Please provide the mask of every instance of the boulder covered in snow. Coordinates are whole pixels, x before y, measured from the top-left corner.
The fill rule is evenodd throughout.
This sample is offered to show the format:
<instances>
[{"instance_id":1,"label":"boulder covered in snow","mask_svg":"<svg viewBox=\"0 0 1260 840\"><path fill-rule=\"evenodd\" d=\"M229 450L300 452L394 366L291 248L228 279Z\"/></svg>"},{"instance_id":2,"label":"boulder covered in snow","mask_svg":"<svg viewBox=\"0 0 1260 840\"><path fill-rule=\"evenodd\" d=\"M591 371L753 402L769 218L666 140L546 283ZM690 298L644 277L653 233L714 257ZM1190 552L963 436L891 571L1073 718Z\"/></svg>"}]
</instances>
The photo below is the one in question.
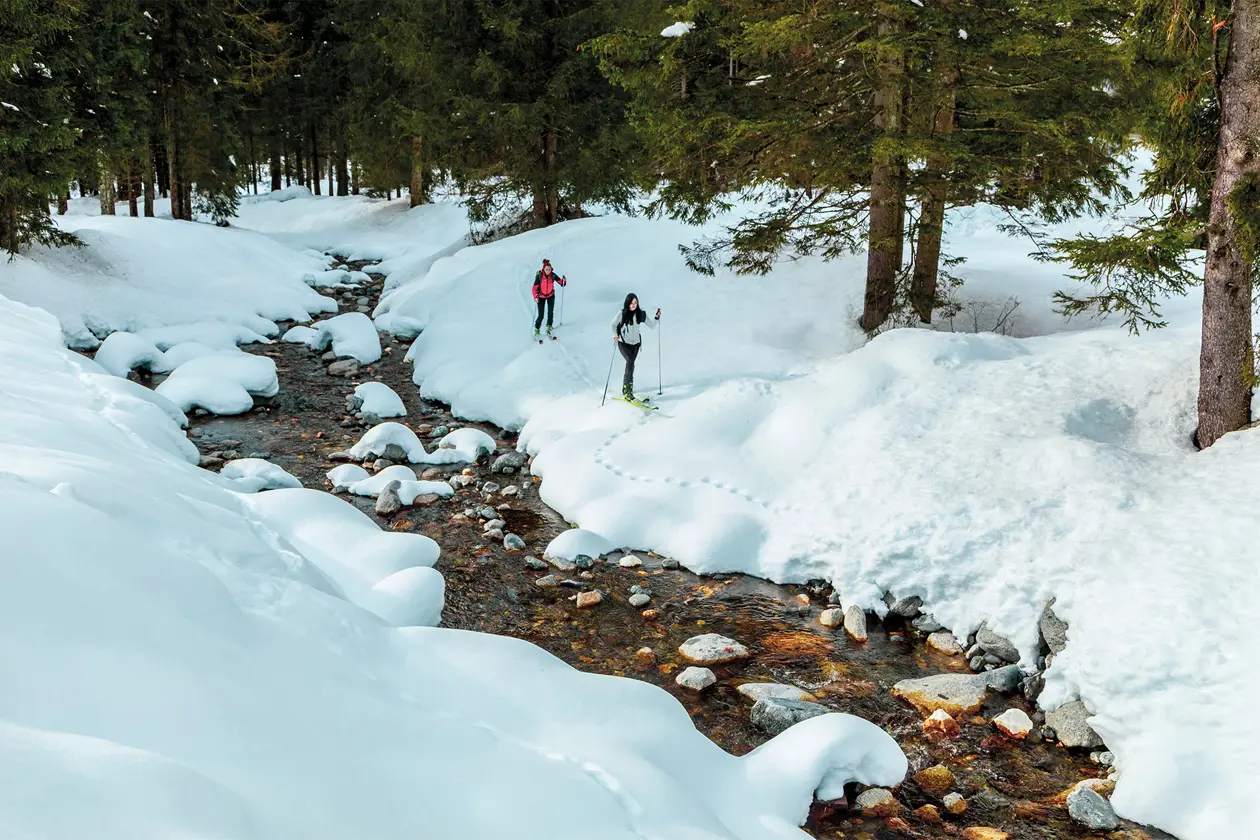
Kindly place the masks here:
<instances>
[{"instance_id":1,"label":"boulder covered in snow","mask_svg":"<svg viewBox=\"0 0 1260 840\"><path fill-rule=\"evenodd\" d=\"M496 443L490 435L478 429L467 427L452 431L442 436L438 443L439 449L448 450L455 450L471 456L470 461L475 461L483 454L488 455L493 453L496 448Z\"/></svg>"},{"instance_id":2,"label":"boulder covered in snow","mask_svg":"<svg viewBox=\"0 0 1260 840\"><path fill-rule=\"evenodd\" d=\"M444 605L444 579L440 573L429 567L418 566L403 569L377 582L363 600L363 606L391 625L398 627L420 626L424 627L435 626L440 622Z\"/></svg>"},{"instance_id":3,"label":"boulder covered in snow","mask_svg":"<svg viewBox=\"0 0 1260 840\"><path fill-rule=\"evenodd\" d=\"M281 341L287 343L305 344L309 346L314 338L318 335L318 331L308 326L300 325L295 325L283 334Z\"/></svg>"},{"instance_id":4,"label":"boulder covered in snow","mask_svg":"<svg viewBox=\"0 0 1260 840\"><path fill-rule=\"evenodd\" d=\"M543 557L558 568L565 570L574 568L578 556L598 557L616 549L607 539L596 533L582 529L569 529L556 536L544 550Z\"/></svg>"},{"instance_id":5,"label":"boulder covered in snow","mask_svg":"<svg viewBox=\"0 0 1260 840\"><path fill-rule=\"evenodd\" d=\"M332 485L334 493L348 491L351 486L360 481L370 478L370 473L359 464L343 463L327 472L326 477Z\"/></svg>"},{"instance_id":6,"label":"boulder covered in snow","mask_svg":"<svg viewBox=\"0 0 1260 840\"><path fill-rule=\"evenodd\" d=\"M142 369L154 372L163 372L170 369L167 365L164 355L152 342L130 332L118 331L107 336L96 351L94 358L96 362L108 372L116 376L126 378L132 370Z\"/></svg>"},{"instance_id":7,"label":"boulder covered in snow","mask_svg":"<svg viewBox=\"0 0 1260 840\"><path fill-rule=\"evenodd\" d=\"M214 414L226 415L244 413L254 406L252 396L273 397L279 392L279 384L275 363L272 359L235 350L229 350L189 359L181 364L155 390L187 412L194 408L201 408Z\"/></svg>"},{"instance_id":8,"label":"boulder covered in snow","mask_svg":"<svg viewBox=\"0 0 1260 840\"><path fill-rule=\"evenodd\" d=\"M255 492L285 488L302 488L301 481L277 465L263 459L245 458L228 461L220 471L220 475L232 481L233 489L243 492Z\"/></svg>"},{"instance_id":9,"label":"boulder covered in snow","mask_svg":"<svg viewBox=\"0 0 1260 840\"><path fill-rule=\"evenodd\" d=\"M352 358L362 364L370 364L380 360L382 352L379 336L373 323L367 315L355 312L342 314L326 320L319 321L312 325L317 332L308 345L316 352L322 352L329 348L339 357Z\"/></svg>"},{"instance_id":10,"label":"boulder covered in snow","mask_svg":"<svg viewBox=\"0 0 1260 840\"><path fill-rule=\"evenodd\" d=\"M402 417L406 415L406 408L400 396L389 386L379 382L367 382L359 385L354 389L354 396L360 401L357 409L380 418Z\"/></svg>"},{"instance_id":11,"label":"boulder covered in snow","mask_svg":"<svg viewBox=\"0 0 1260 840\"><path fill-rule=\"evenodd\" d=\"M238 383L231 380L215 377L184 376L180 378L169 378L158 385L155 391L187 413L198 407L212 414L225 416L246 413L254 406L253 397Z\"/></svg>"}]
</instances>

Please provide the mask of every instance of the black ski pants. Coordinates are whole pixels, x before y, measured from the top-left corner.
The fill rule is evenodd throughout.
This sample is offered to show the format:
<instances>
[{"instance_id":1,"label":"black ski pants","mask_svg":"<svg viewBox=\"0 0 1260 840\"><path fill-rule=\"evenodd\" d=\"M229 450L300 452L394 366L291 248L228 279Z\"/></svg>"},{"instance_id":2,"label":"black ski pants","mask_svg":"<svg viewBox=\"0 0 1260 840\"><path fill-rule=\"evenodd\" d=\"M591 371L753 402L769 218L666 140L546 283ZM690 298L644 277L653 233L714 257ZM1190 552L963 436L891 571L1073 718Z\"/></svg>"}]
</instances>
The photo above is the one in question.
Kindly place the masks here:
<instances>
[{"instance_id":1,"label":"black ski pants","mask_svg":"<svg viewBox=\"0 0 1260 840\"><path fill-rule=\"evenodd\" d=\"M537 317L535 323L535 331L539 330L542 324L544 315L544 308L546 311L546 323L549 328L552 326L555 304L555 294L545 298L540 298L536 301L537 309Z\"/></svg>"},{"instance_id":2,"label":"black ski pants","mask_svg":"<svg viewBox=\"0 0 1260 840\"><path fill-rule=\"evenodd\" d=\"M636 360L642 344L631 344L621 341L618 346L625 361L625 370L623 380L623 394L628 395L633 393L634 370Z\"/></svg>"}]
</instances>

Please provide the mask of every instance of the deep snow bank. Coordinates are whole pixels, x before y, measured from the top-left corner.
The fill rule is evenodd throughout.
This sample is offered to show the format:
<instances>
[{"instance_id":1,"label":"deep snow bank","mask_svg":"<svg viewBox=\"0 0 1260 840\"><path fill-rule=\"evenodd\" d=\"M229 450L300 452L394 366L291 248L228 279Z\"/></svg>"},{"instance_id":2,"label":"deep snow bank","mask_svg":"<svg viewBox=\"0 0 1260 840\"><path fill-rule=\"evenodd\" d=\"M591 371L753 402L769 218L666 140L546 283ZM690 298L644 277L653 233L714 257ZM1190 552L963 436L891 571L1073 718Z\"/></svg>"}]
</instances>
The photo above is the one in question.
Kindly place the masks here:
<instances>
[{"instance_id":1,"label":"deep snow bank","mask_svg":"<svg viewBox=\"0 0 1260 840\"><path fill-rule=\"evenodd\" d=\"M864 260L796 261L763 278L701 277L686 270L675 246L698 233L669 223L611 217L583 220L456 253L382 301L378 326L404 318L424 329L409 352L422 393L449 402L459 414L521 429L546 501L570 520L618 545L660 550L699 571L740 570L780 581L830 577L849 602L882 612L882 592L921 596L937 618L962 635L982 622L1016 642L1028 662L1035 652L1037 618L1049 598L1069 625L1069 646L1047 673L1046 707L1079 696L1098 714L1093 723L1118 755L1121 780L1113 802L1122 814L1197 840L1260 822L1248 780L1260 776L1260 727L1250 709L1260 678L1245 666L1252 644L1246 622L1221 621L1231 594L1260 592L1260 573L1252 558L1260 432L1240 433L1202 455L1190 450L1198 346L1193 298L1167 308L1175 327L1136 339L1085 320L1071 333L1024 339L915 330L892 331L867 344L855 328ZM1026 243L1001 239L981 214L953 230L955 252L983 254L979 296L1023 292L1026 333L1064 327L1046 304L1066 279L1026 257ZM623 365L612 344L610 323L628 291L665 312L659 333L649 334L638 365L637 391L655 396L659 349L665 391L652 415L619 403L598 406L607 376L615 393ZM529 280L544 255L569 278L559 343L532 343Z\"/></svg>"},{"instance_id":2,"label":"deep snow bank","mask_svg":"<svg viewBox=\"0 0 1260 840\"><path fill-rule=\"evenodd\" d=\"M872 725L837 714L805 722L792 739L734 759L696 732L682 706L661 689L631 680L581 674L534 647L518 640L422 627L394 628L368 610L398 623L433 617L427 540L380 530L350 505L319 491L280 488L254 496L231 491L232 481L192 467L197 456L161 399L62 348L55 318L0 297L0 354L6 359L6 383L0 407L0 510L4 511L6 551L0 575L0 710L0 810L8 834L70 839L164 840L171 837L262 838L618 838L805 838L796 828L818 784L832 790L849 776L884 785L899 781L906 763L890 737Z\"/></svg>"},{"instance_id":3,"label":"deep snow bank","mask_svg":"<svg viewBox=\"0 0 1260 840\"><path fill-rule=\"evenodd\" d=\"M265 233L277 240L297 247L338 254L350 260L380 261L371 270L389 276L388 287L422 275L438 259L466 246L469 227L467 213L458 202L443 200L409 209L409 199L384 200L365 196L325 197L295 194L279 202L265 194L243 198L235 224Z\"/></svg>"},{"instance_id":4,"label":"deep snow bank","mask_svg":"<svg viewBox=\"0 0 1260 840\"><path fill-rule=\"evenodd\" d=\"M68 343L78 349L91 349L109 332L206 322L223 322L266 335L276 335L275 320L308 320L312 314L336 310L335 304L302 282L303 274L324 269L326 261L316 256L300 254L254 232L165 219L70 215L57 219L60 226L75 233L86 244L84 248L35 249L0 265L0 294L48 310L59 318Z\"/></svg>"}]
</instances>

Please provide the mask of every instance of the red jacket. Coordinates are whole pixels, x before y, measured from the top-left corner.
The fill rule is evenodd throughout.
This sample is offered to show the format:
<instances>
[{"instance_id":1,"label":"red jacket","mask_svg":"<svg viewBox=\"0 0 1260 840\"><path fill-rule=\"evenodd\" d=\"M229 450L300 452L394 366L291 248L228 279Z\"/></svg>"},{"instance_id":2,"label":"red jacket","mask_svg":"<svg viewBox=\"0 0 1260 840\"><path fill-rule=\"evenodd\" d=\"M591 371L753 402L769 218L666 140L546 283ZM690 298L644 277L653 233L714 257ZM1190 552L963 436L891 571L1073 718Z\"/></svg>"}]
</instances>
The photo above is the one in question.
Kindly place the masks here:
<instances>
[{"instance_id":1,"label":"red jacket","mask_svg":"<svg viewBox=\"0 0 1260 840\"><path fill-rule=\"evenodd\" d=\"M535 300L551 298L555 292L554 285L558 283L561 286L566 286L567 282L564 278L556 276L553 272L549 277L540 270L536 275L533 283L532 290L533 299Z\"/></svg>"}]
</instances>

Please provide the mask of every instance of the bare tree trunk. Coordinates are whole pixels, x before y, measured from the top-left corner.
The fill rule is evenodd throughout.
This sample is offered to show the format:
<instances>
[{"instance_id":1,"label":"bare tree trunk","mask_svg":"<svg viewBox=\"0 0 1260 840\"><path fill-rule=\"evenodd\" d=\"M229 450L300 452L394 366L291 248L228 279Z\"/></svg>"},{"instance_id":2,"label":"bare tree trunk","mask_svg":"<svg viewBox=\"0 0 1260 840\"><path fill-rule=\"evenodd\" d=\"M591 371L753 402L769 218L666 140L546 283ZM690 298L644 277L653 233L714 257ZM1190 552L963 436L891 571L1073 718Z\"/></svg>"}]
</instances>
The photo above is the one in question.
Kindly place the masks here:
<instances>
[{"instance_id":1,"label":"bare tree trunk","mask_svg":"<svg viewBox=\"0 0 1260 840\"><path fill-rule=\"evenodd\" d=\"M166 145L157 142L156 138L151 138L150 146L152 157L153 171L156 181L156 186L159 198L167 198L169 193L169 159Z\"/></svg>"},{"instance_id":2,"label":"bare tree trunk","mask_svg":"<svg viewBox=\"0 0 1260 840\"><path fill-rule=\"evenodd\" d=\"M1208 227L1208 239L1203 298L1197 441L1203 449L1249 422L1254 366L1252 339L1252 262L1260 258L1260 236L1255 219L1260 212L1255 196L1260 195L1260 25L1260 0L1234 0L1227 59L1219 91L1220 121L1218 151ZM1250 215L1250 226L1240 217L1244 212Z\"/></svg>"},{"instance_id":3,"label":"bare tree trunk","mask_svg":"<svg viewBox=\"0 0 1260 840\"><path fill-rule=\"evenodd\" d=\"M182 149L173 130L168 130L167 154L169 165L169 177L171 208L172 219L185 219L184 195L185 196L182 168Z\"/></svg>"},{"instance_id":4,"label":"bare tree trunk","mask_svg":"<svg viewBox=\"0 0 1260 840\"><path fill-rule=\"evenodd\" d=\"M109 164L102 155L99 167L99 191L100 211L102 215L115 215L115 204L116 196L114 178L114 174Z\"/></svg>"},{"instance_id":5,"label":"bare tree trunk","mask_svg":"<svg viewBox=\"0 0 1260 840\"><path fill-rule=\"evenodd\" d=\"M927 156L924 175L925 183L921 204L918 237L912 277L911 300L913 307L923 323L931 323L933 309L937 302L940 255L946 202L948 195L950 158L946 147L952 133L956 99L957 72L950 64L949 54L943 52L936 69L935 102L932 131L935 150Z\"/></svg>"},{"instance_id":6,"label":"bare tree trunk","mask_svg":"<svg viewBox=\"0 0 1260 840\"><path fill-rule=\"evenodd\" d=\"M533 198L532 216L536 227L543 227L547 225L547 200L546 189L543 184L539 183L534 185L532 190Z\"/></svg>"},{"instance_id":7,"label":"bare tree trunk","mask_svg":"<svg viewBox=\"0 0 1260 840\"><path fill-rule=\"evenodd\" d=\"M860 324L868 333L881 326L890 315L895 295L901 248L898 233L904 225L904 184L902 178L902 154L899 146L904 130L903 91L905 68L905 53L897 46L883 43L879 48L879 83L875 93L876 125L883 130L873 152L868 243L868 262L863 315ZM894 42L902 27L895 8L882 4L878 8L878 34L884 39Z\"/></svg>"},{"instance_id":8,"label":"bare tree trunk","mask_svg":"<svg viewBox=\"0 0 1260 840\"><path fill-rule=\"evenodd\" d=\"M350 191L350 177L347 164L348 152L348 142L344 126L343 124L339 139L340 140L336 158L336 166L337 196L347 196Z\"/></svg>"},{"instance_id":9,"label":"bare tree trunk","mask_svg":"<svg viewBox=\"0 0 1260 840\"><path fill-rule=\"evenodd\" d=\"M127 196L129 212L129 216L133 218L140 216L139 201L140 190L138 166L136 158L133 155L129 160L127 170Z\"/></svg>"},{"instance_id":10,"label":"bare tree trunk","mask_svg":"<svg viewBox=\"0 0 1260 840\"><path fill-rule=\"evenodd\" d=\"M282 189L282 170L280 157L278 151L273 149L269 157L270 177L270 187L272 192Z\"/></svg>"},{"instance_id":11,"label":"bare tree trunk","mask_svg":"<svg viewBox=\"0 0 1260 840\"><path fill-rule=\"evenodd\" d=\"M547 174L546 196L547 204L547 225L556 224L559 220L559 201L556 180L557 150L557 136L554 127L548 126L545 135L545 162Z\"/></svg>"},{"instance_id":12,"label":"bare tree trunk","mask_svg":"<svg viewBox=\"0 0 1260 840\"><path fill-rule=\"evenodd\" d=\"M154 176L152 160L147 156L141 159L141 173L143 196L143 216L149 218L153 217L155 212L154 205L155 201L154 194Z\"/></svg>"},{"instance_id":13,"label":"bare tree trunk","mask_svg":"<svg viewBox=\"0 0 1260 840\"><path fill-rule=\"evenodd\" d=\"M423 144L422 137L418 134L412 136L411 143L410 207L415 207L426 202L424 187L423 170Z\"/></svg>"},{"instance_id":14,"label":"bare tree trunk","mask_svg":"<svg viewBox=\"0 0 1260 840\"><path fill-rule=\"evenodd\" d=\"M309 128L310 149L311 153L310 158L310 185L313 191L314 195L321 195L321 186L322 174L320 166L320 161L318 144L317 131L313 125Z\"/></svg>"},{"instance_id":15,"label":"bare tree trunk","mask_svg":"<svg viewBox=\"0 0 1260 840\"><path fill-rule=\"evenodd\" d=\"M68 211L68 205L70 198L69 190L66 188L59 194L57 202L57 215L65 215Z\"/></svg>"}]
</instances>

